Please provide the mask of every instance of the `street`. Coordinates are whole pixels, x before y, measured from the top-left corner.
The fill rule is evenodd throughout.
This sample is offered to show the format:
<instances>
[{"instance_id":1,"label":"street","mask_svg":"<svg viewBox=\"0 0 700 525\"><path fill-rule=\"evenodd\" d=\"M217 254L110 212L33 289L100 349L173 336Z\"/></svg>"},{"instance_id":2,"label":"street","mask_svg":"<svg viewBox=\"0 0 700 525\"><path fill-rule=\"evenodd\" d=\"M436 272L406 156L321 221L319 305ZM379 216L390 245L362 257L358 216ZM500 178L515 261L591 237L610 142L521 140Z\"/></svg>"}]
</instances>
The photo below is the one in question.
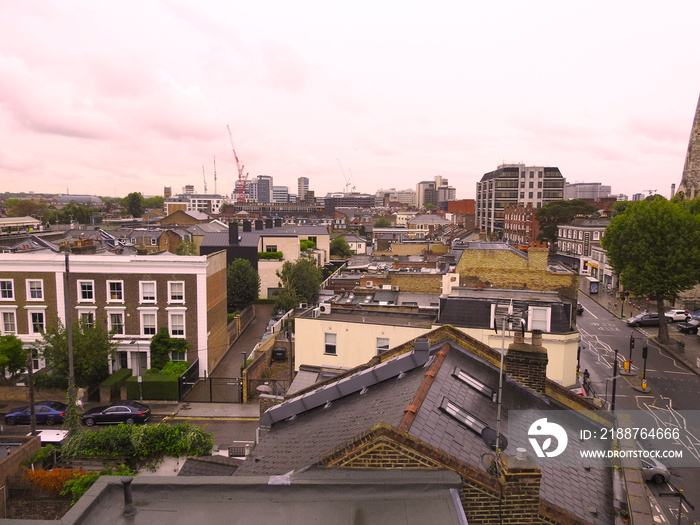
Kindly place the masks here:
<instances>
[{"instance_id":1,"label":"street","mask_svg":"<svg viewBox=\"0 0 700 525\"><path fill-rule=\"evenodd\" d=\"M645 392L635 390L624 375L614 381L616 389L614 402L616 411L645 410L658 419L678 418L678 411L697 411L699 406L697 397L700 390L700 378L672 356L663 351L652 337L659 331L656 327L629 328L625 323L587 297L580 295L579 301L583 304L585 311L577 320L581 341L580 371L588 369L593 390L609 409L612 402L613 380L613 366L616 350L618 350L618 376L624 361L630 359L630 338L634 336L635 344L632 353L632 372L641 379L644 366L642 358L642 347L648 346L645 375L651 391ZM700 469L689 467L680 468L668 467L671 475L670 485L666 483L660 485L646 483L658 503L657 507L670 525L678 523L679 498L660 494L674 491L672 487L683 490L684 494L696 509L683 504L680 524L694 524L700 522ZM697 436L687 432L679 441L683 446L683 453L696 460L700 459Z\"/></svg>"}]
</instances>

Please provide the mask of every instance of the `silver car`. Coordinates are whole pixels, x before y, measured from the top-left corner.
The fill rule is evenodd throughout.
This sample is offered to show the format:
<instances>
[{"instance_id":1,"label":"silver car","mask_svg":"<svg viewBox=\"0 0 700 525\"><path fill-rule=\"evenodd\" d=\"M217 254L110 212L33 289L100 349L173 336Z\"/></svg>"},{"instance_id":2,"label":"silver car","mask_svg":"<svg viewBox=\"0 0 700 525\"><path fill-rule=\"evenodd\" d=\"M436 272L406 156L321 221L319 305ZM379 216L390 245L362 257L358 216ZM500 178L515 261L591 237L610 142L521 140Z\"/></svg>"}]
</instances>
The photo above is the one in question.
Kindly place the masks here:
<instances>
[{"instance_id":1,"label":"silver car","mask_svg":"<svg viewBox=\"0 0 700 525\"><path fill-rule=\"evenodd\" d=\"M646 481L651 481L657 484L661 484L670 479L670 474L667 468L660 462L653 458L649 457L641 459L642 471Z\"/></svg>"}]
</instances>

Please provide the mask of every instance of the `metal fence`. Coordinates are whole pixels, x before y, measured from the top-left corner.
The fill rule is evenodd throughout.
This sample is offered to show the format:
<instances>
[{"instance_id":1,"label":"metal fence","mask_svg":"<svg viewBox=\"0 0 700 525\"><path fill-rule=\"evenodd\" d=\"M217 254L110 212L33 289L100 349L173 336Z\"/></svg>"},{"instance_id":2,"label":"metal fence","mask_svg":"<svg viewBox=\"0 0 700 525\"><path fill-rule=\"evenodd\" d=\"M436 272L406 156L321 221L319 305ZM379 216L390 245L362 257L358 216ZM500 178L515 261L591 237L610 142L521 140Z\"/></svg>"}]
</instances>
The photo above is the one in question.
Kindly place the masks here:
<instances>
[{"instance_id":1,"label":"metal fence","mask_svg":"<svg viewBox=\"0 0 700 525\"><path fill-rule=\"evenodd\" d=\"M230 378L208 377L206 378L198 378L181 400L185 402L242 403L242 378Z\"/></svg>"},{"instance_id":2,"label":"metal fence","mask_svg":"<svg viewBox=\"0 0 700 525\"><path fill-rule=\"evenodd\" d=\"M199 378L199 359L197 358L194 362L178 379L179 401L183 401L188 394L195 386Z\"/></svg>"}]
</instances>

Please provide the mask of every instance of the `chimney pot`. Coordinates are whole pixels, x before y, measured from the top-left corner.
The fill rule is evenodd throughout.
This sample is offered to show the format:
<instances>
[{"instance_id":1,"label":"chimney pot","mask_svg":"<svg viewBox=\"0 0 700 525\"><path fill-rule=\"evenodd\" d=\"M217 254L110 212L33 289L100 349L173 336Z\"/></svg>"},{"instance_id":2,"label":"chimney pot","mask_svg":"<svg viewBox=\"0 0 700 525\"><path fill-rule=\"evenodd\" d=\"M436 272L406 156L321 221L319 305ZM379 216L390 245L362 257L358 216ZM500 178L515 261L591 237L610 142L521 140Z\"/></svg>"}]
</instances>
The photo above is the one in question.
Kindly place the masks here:
<instances>
[{"instance_id":1,"label":"chimney pot","mask_svg":"<svg viewBox=\"0 0 700 525\"><path fill-rule=\"evenodd\" d=\"M124 496L124 501L125 505L122 514L123 517L130 518L135 516L138 512L133 503L132 486L133 477L126 477L121 479L121 482L123 486Z\"/></svg>"},{"instance_id":2,"label":"chimney pot","mask_svg":"<svg viewBox=\"0 0 700 525\"><path fill-rule=\"evenodd\" d=\"M532 331L532 345L535 346L542 346L542 339L543 341L542 331L536 329Z\"/></svg>"}]
</instances>

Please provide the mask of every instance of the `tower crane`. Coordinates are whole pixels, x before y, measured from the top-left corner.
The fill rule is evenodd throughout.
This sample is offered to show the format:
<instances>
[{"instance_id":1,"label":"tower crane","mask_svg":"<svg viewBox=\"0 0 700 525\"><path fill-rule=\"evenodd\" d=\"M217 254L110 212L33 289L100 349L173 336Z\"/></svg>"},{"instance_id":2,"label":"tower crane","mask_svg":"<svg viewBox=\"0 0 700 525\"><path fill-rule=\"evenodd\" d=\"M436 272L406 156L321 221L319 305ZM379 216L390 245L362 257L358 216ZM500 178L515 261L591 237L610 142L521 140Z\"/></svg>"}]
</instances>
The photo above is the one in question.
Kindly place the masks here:
<instances>
[{"instance_id":1,"label":"tower crane","mask_svg":"<svg viewBox=\"0 0 700 525\"><path fill-rule=\"evenodd\" d=\"M205 169L203 165L202 167L203 174L204 188L204 192L206 195L207 191L207 185L206 180Z\"/></svg>"},{"instance_id":2,"label":"tower crane","mask_svg":"<svg viewBox=\"0 0 700 525\"><path fill-rule=\"evenodd\" d=\"M237 202L245 202L245 187L248 175L249 173L243 174L244 166L240 162L236 153L231 132L229 127L227 124L227 128L231 144L237 167L238 173L238 179L239 181Z\"/></svg>"},{"instance_id":3,"label":"tower crane","mask_svg":"<svg viewBox=\"0 0 700 525\"><path fill-rule=\"evenodd\" d=\"M343 175L345 182L345 193L348 193L348 191L352 184L351 180L345 173L342 167L342 165L339 159L337 159L341 172Z\"/></svg>"}]
</instances>

